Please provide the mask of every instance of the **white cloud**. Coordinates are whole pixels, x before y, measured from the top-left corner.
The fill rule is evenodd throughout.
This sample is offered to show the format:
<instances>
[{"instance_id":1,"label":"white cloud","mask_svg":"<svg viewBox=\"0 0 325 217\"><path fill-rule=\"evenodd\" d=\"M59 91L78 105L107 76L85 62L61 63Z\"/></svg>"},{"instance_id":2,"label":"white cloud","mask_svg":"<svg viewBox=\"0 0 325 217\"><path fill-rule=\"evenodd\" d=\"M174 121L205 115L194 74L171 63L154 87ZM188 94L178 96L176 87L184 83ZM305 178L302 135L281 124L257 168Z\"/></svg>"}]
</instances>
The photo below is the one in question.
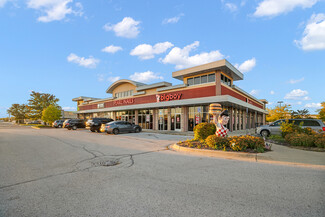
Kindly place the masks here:
<instances>
[{"instance_id":1,"label":"white cloud","mask_svg":"<svg viewBox=\"0 0 325 217\"><path fill-rule=\"evenodd\" d=\"M171 18L167 18L163 20L162 24L177 23L180 19L183 15L184 17L184 14L182 13L177 16Z\"/></svg>"},{"instance_id":2,"label":"white cloud","mask_svg":"<svg viewBox=\"0 0 325 217\"><path fill-rule=\"evenodd\" d=\"M238 10L238 8L236 4L232 3L225 3L225 7L229 10L231 11L229 12L234 12Z\"/></svg>"},{"instance_id":3,"label":"white cloud","mask_svg":"<svg viewBox=\"0 0 325 217\"><path fill-rule=\"evenodd\" d=\"M254 14L254 16L259 17L267 16L272 17L282 14L287 13L293 10L298 7L305 8L310 8L320 0L265 0L261 2L260 2Z\"/></svg>"},{"instance_id":4,"label":"white cloud","mask_svg":"<svg viewBox=\"0 0 325 217\"><path fill-rule=\"evenodd\" d=\"M309 103L307 104L303 107L309 108L313 108L318 109L322 107L321 103Z\"/></svg>"},{"instance_id":5,"label":"white cloud","mask_svg":"<svg viewBox=\"0 0 325 217\"><path fill-rule=\"evenodd\" d=\"M168 42L164 42L162 43L158 43L153 46L152 46L148 44L143 44L139 45L132 50L131 49L130 55L134 56L138 56L139 58L143 60L148 59L153 59L155 54L160 54L166 52L167 49L174 46L172 43Z\"/></svg>"},{"instance_id":6,"label":"white cloud","mask_svg":"<svg viewBox=\"0 0 325 217\"><path fill-rule=\"evenodd\" d=\"M259 91L260 90L252 89L254 90L250 91L250 94L256 96L258 95Z\"/></svg>"},{"instance_id":7,"label":"white cloud","mask_svg":"<svg viewBox=\"0 0 325 217\"><path fill-rule=\"evenodd\" d=\"M89 68L95 68L99 62L99 60L94 58L95 57L90 56L88 59L83 57L80 57L73 53L71 53L67 58L68 62L71 62L76 63L81 66Z\"/></svg>"},{"instance_id":8,"label":"white cloud","mask_svg":"<svg viewBox=\"0 0 325 217\"><path fill-rule=\"evenodd\" d=\"M109 77L108 80L109 81L113 83L120 79L120 77L118 76L114 77Z\"/></svg>"},{"instance_id":9,"label":"white cloud","mask_svg":"<svg viewBox=\"0 0 325 217\"><path fill-rule=\"evenodd\" d=\"M313 14L309 20L307 24L303 33L303 36L301 40L294 40L297 46L304 50L308 51L315 50L321 50L325 49L325 14L321 13L317 14Z\"/></svg>"},{"instance_id":10,"label":"white cloud","mask_svg":"<svg viewBox=\"0 0 325 217\"><path fill-rule=\"evenodd\" d=\"M61 108L65 111L74 111L78 110L74 107L70 107L66 106L68 107L63 107Z\"/></svg>"},{"instance_id":11,"label":"white cloud","mask_svg":"<svg viewBox=\"0 0 325 217\"><path fill-rule=\"evenodd\" d=\"M224 58L224 55L219 52L219 50L209 52L209 53L205 52L191 56L189 56L190 51L194 50L195 49L199 46L199 41L195 41L195 42L191 44L184 47L185 48L174 47L165 57L165 58L159 60L165 64L176 64L175 69L180 69L190 67L207 63L222 59Z\"/></svg>"},{"instance_id":12,"label":"white cloud","mask_svg":"<svg viewBox=\"0 0 325 217\"><path fill-rule=\"evenodd\" d=\"M103 26L104 30L109 31L114 31L116 36L128 38L135 38L140 33L139 28L140 21L135 21L133 18L129 17L125 17L122 21L116 24L110 24L108 23Z\"/></svg>"},{"instance_id":13,"label":"white cloud","mask_svg":"<svg viewBox=\"0 0 325 217\"><path fill-rule=\"evenodd\" d=\"M159 73L155 73L151 71L148 71L144 72L135 72L134 74L129 76L130 79L135 81L142 82L149 82L153 80L161 80L164 78L161 76L159 76Z\"/></svg>"},{"instance_id":14,"label":"white cloud","mask_svg":"<svg viewBox=\"0 0 325 217\"><path fill-rule=\"evenodd\" d=\"M274 95L275 93L272 89L270 92L271 95Z\"/></svg>"},{"instance_id":15,"label":"white cloud","mask_svg":"<svg viewBox=\"0 0 325 217\"><path fill-rule=\"evenodd\" d=\"M244 73L252 70L256 65L256 59L254 58L247 60L240 65L239 64L235 64L235 67L240 71Z\"/></svg>"},{"instance_id":16,"label":"white cloud","mask_svg":"<svg viewBox=\"0 0 325 217\"><path fill-rule=\"evenodd\" d=\"M68 14L80 15L81 17L82 13L82 4L78 1L75 5L78 10L74 10L71 6L72 1L74 0L27 0L27 5L28 7L33 9L38 10L42 13L44 13L47 15L38 17L38 21L43 22L48 22L60 20L64 19Z\"/></svg>"},{"instance_id":17,"label":"white cloud","mask_svg":"<svg viewBox=\"0 0 325 217\"><path fill-rule=\"evenodd\" d=\"M108 46L102 49L101 51L103 52L112 53L116 53L118 51L123 50L122 47L111 45L109 46Z\"/></svg>"},{"instance_id":18,"label":"white cloud","mask_svg":"<svg viewBox=\"0 0 325 217\"><path fill-rule=\"evenodd\" d=\"M294 84L304 81L304 76L303 78L295 80L293 79L289 80L290 85L291 84Z\"/></svg>"},{"instance_id":19,"label":"white cloud","mask_svg":"<svg viewBox=\"0 0 325 217\"><path fill-rule=\"evenodd\" d=\"M105 80L105 74L97 74L97 79L100 83L101 82Z\"/></svg>"},{"instance_id":20,"label":"white cloud","mask_svg":"<svg viewBox=\"0 0 325 217\"><path fill-rule=\"evenodd\" d=\"M10 0L0 0L0 8L4 7L4 6L6 3L7 2Z\"/></svg>"},{"instance_id":21,"label":"white cloud","mask_svg":"<svg viewBox=\"0 0 325 217\"><path fill-rule=\"evenodd\" d=\"M295 100L310 100L310 97L308 95L308 91L306 91L299 89L295 89L291 91L292 92L286 94L284 98L284 99Z\"/></svg>"}]
</instances>

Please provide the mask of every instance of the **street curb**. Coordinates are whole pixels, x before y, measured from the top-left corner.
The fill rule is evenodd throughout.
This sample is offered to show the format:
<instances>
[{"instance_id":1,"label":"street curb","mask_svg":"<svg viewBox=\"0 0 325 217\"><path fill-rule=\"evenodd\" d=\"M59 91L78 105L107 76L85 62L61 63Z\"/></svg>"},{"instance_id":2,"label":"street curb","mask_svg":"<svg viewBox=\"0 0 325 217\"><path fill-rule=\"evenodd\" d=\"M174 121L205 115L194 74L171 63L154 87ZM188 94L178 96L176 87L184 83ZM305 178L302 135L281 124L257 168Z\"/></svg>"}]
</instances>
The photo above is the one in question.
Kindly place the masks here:
<instances>
[{"instance_id":1,"label":"street curb","mask_svg":"<svg viewBox=\"0 0 325 217\"><path fill-rule=\"evenodd\" d=\"M30 128L37 129L41 129L38 127L33 126Z\"/></svg>"},{"instance_id":2,"label":"street curb","mask_svg":"<svg viewBox=\"0 0 325 217\"><path fill-rule=\"evenodd\" d=\"M215 157L219 158L237 160L251 162L262 163L271 164L282 165L298 167L309 168L316 169L325 170L325 165L306 164L304 163L292 162L280 161L265 159L267 157L261 156L264 154L262 153L243 153L229 152L214 150L195 149L193 148L183 147L176 144L172 144L168 146L168 149L173 151L189 153L191 154L204 156L211 157Z\"/></svg>"}]
</instances>

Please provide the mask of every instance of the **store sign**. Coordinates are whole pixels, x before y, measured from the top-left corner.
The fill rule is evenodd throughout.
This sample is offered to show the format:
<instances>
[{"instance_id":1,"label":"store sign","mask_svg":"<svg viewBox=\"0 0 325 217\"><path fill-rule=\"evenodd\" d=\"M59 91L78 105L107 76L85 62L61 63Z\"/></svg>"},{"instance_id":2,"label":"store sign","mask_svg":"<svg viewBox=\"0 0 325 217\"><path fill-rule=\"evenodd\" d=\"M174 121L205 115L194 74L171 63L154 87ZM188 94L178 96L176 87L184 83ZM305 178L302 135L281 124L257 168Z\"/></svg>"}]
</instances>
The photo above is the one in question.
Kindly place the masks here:
<instances>
[{"instance_id":1,"label":"store sign","mask_svg":"<svg viewBox=\"0 0 325 217\"><path fill-rule=\"evenodd\" d=\"M113 102L113 104L114 106L119 105L123 105L134 104L134 100L132 97L131 99L117 100Z\"/></svg>"},{"instance_id":2,"label":"store sign","mask_svg":"<svg viewBox=\"0 0 325 217\"><path fill-rule=\"evenodd\" d=\"M150 122L150 115L146 115L146 122Z\"/></svg>"},{"instance_id":3,"label":"store sign","mask_svg":"<svg viewBox=\"0 0 325 217\"><path fill-rule=\"evenodd\" d=\"M162 94L158 95L158 93L156 96L157 102L160 102L174 100L180 100L182 95L181 93L176 93L178 94Z\"/></svg>"}]
</instances>

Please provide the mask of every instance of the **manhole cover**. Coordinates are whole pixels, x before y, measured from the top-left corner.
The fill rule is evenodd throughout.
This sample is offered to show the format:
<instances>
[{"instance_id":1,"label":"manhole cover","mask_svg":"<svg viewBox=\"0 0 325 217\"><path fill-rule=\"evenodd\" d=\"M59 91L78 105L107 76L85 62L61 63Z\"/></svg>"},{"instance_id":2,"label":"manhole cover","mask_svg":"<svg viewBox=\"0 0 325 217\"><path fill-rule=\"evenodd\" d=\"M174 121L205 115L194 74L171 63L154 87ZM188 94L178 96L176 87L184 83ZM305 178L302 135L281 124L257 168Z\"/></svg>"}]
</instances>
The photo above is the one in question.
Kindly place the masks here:
<instances>
[{"instance_id":1,"label":"manhole cover","mask_svg":"<svg viewBox=\"0 0 325 217\"><path fill-rule=\"evenodd\" d=\"M120 163L116 160L109 160L107 161L103 161L99 162L99 165L102 166L114 166L119 164Z\"/></svg>"}]
</instances>

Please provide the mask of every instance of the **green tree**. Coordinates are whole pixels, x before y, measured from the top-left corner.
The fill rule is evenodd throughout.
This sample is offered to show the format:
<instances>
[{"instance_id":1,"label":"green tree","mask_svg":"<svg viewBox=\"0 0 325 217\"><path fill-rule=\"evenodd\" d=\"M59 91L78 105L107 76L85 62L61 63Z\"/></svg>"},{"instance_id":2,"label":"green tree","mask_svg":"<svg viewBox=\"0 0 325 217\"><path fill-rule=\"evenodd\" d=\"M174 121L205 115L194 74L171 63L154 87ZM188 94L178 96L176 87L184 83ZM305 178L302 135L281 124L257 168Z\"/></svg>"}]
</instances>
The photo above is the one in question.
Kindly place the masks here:
<instances>
[{"instance_id":1,"label":"green tree","mask_svg":"<svg viewBox=\"0 0 325 217\"><path fill-rule=\"evenodd\" d=\"M270 113L266 116L266 121L268 122L272 122L277 120L280 119L285 119L290 117L290 110L291 106L286 104L287 105L281 106L282 107L277 106L273 109L268 109L267 107L267 111Z\"/></svg>"},{"instance_id":2,"label":"green tree","mask_svg":"<svg viewBox=\"0 0 325 217\"><path fill-rule=\"evenodd\" d=\"M309 118L310 116L309 111L306 109L302 109L304 110L300 110L294 111L292 110L290 114L292 116L290 117L294 119L301 118Z\"/></svg>"},{"instance_id":3,"label":"green tree","mask_svg":"<svg viewBox=\"0 0 325 217\"><path fill-rule=\"evenodd\" d=\"M61 109L58 107L53 105L49 105L46 109L43 110L42 115L42 119L43 121L48 123L51 124L56 120L60 119L61 117Z\"/></svg>"},{"instance_id":4,"label":"green tree","mask_svg":"<svg viewBox=\"0 0 325 217\"><path fill-rule=\"evenodd\" d=\"M28 100L28 106L27 106L29 110L28 117L29 118L34 120L41 119L43 110L49 106L50 105L61 108L57 104L59 100L54 95L45 93L40 93L32 91L31 95L30 93L31 99Z\"/></svg>"},{"instance_id":5,"label":"green tree","mask_svg":"<svg viewBox=\"0 0 325 217\"><path fill-rule=\"evenodd\" d=\"M12 105L7 111L7 113L15 117L16 121L19 123L23 122L24 118L25 119L28 112L28 109L26 105L24 104L12 104Z\"/></svg>"},{"instance_id":6,"label":"green tree","mask_svg":"<svg viewBox=\"0 0 325 217\"><path fill-rule=\"evenodd\" d=\"M319 118L323 121L325 121L325 102L322 102L321 104L322 108L318 110L317 110Z\"/></svg>"}]
</instances>

